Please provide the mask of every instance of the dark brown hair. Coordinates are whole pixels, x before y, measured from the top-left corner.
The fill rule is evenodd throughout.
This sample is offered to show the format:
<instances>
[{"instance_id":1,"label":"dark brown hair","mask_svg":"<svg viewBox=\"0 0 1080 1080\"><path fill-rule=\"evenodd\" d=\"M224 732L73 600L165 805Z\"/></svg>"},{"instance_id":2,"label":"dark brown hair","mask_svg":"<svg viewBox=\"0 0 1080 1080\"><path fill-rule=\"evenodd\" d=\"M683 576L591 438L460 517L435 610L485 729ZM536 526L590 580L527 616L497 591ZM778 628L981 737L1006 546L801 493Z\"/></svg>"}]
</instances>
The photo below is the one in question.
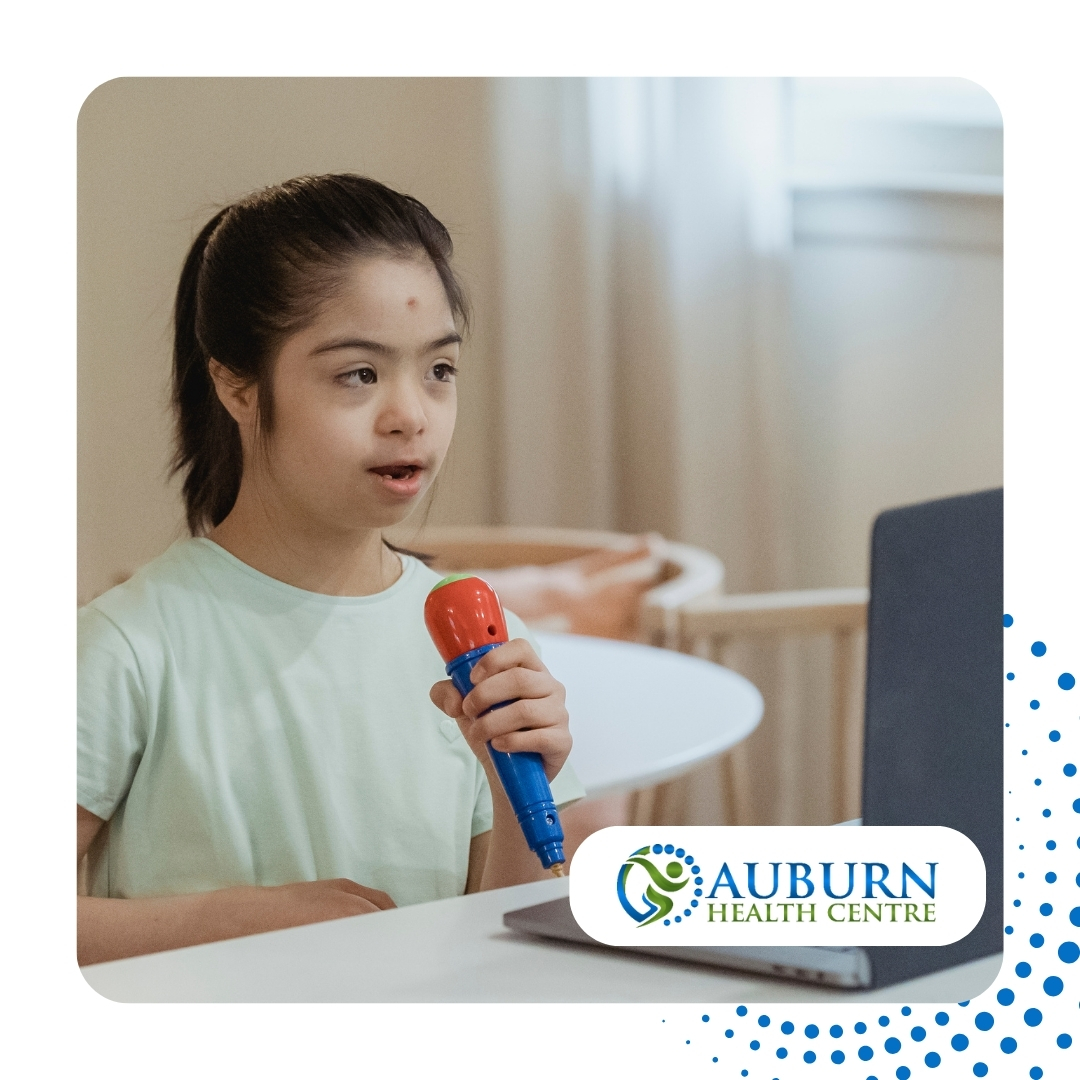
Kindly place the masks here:
<instances>
[{"instance_id":1,"label":"dark brown hair","mask_svg":"<svg viewBox=\"0 0 1080 1080\"><path fill-rule=\"evenodd\" d=\"M273 401L270 391L273 360L285 338L303 328L340 285L348 264L367 255L428 256L441 278L454 318L465 331L469 307L462 287L449 265L453 247L448 231L419 201L368 178L350 174L299 177L255 193L221 210L203 227L185 259L176 296L172 396L176 420L176 447L171 471L182 474L187 523L193 535L204 534L228 516L239 491L243 460L238 426L218 399L207 365L213 357L242 382L257 385L260 431L269 434L273 425Z\"/></svg>"}]
</instances>

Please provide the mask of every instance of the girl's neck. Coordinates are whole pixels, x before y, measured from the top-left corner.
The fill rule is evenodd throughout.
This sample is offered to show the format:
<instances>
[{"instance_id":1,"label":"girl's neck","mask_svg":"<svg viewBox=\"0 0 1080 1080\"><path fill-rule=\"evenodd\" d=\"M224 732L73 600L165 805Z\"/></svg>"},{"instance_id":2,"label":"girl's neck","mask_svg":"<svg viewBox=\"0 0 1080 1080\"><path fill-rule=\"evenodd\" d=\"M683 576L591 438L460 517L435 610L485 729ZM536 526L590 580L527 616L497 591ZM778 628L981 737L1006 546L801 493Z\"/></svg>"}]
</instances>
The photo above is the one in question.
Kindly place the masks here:
<instances>
[{"instance_id":1,"label":"girl's neck","mask_svg":"<svg viewBox=\"0 0 1080 1080\"><path fill-rule=\"evenodd\" d=\"M226 518L207 535L211 540L251 567L275 579L307 591L338 596L367 596L383 591L395 582L402 573L401 559L383 543L381 529L376 528L349 532L327 530L269 506L242 485L235 505Z\"/></svg>"}]
</instances>

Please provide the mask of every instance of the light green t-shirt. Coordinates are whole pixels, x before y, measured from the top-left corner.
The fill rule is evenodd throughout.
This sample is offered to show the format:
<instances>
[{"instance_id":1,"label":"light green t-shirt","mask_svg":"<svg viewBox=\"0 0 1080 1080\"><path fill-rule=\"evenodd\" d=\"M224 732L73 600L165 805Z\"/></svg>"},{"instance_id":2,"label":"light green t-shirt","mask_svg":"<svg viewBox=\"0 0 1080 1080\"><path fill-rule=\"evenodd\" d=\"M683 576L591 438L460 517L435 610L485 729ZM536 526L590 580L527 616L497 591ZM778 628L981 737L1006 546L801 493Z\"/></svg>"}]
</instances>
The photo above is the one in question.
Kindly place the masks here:
<instances>
[{"instance_id":1,"label":"light green t-shirt","mask_svg":"<svg viewBox=\"0 0 1080 1080\"><path fill-rule=\"evenodd\" d=\"M342 877L386 891L399 906L464 893L471 838L491 828L491 799L484 772L457 727L429 701L429 688L446 673L422 619L425 596L440 577L415 559L402 555L403 574L388 590L367 597L340 597L307 592L264 575L205 538L181 540L131 578L81 609L78 618L78 803L110 823L107 841L92 870L92 895L127 897L197 892L239 884L267 885ZM562 806L585 794L568 764L552 784L554 799ZM520 620L507 612L511 637L529 636Z\"/></svg>"}]
</instances>

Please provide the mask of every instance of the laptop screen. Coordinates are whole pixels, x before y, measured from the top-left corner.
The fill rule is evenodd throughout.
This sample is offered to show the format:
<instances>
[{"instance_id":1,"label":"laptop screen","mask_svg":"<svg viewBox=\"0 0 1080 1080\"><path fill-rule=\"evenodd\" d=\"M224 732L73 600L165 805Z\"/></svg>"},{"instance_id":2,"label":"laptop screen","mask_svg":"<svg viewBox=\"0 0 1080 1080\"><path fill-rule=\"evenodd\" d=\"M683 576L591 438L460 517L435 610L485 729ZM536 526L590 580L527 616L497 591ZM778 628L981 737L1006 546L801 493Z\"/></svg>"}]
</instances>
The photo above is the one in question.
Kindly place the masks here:
<instances>
[{"instance_id":1,"label":"laptop screen","mask_svg":"<svg viewBox=\"0 0 1080 1080\"><path fill-rule=\"evenodd\" d=\"M862 813L864 825L944 825L964 833L980 848L986 867L986 910L976 929L961 941L939 948L874 949L875 983L879 985L1002 950L1003 738L1003 492L999 489L882 512L873 527L867 665Z\"/></svg>"}]
</instances>

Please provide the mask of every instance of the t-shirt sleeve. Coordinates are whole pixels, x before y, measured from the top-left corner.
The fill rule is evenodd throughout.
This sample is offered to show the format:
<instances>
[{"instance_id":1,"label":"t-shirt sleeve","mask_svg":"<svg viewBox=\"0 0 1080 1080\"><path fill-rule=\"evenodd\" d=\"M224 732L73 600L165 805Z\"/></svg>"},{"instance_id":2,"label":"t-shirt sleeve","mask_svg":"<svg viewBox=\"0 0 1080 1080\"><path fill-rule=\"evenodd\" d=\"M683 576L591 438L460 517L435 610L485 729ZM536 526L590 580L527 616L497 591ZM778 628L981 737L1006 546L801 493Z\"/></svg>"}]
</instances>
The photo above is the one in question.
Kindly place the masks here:
<instances>
[{"instance_id":1,"label":"t-shirt sleeve","mask_svg":"<svg viewBox=\"0 0 1080 1080\"><path fill-rule=\"evenodd\" d=\"M136 656L128 640L112 620L92 605L78 612L78 656L77 689L78 732L77 743L77 804L107 821L127 794L146 745L147 727L147 700Z\"/></svg>"},{"instance_id":2,"label":"t-shirt sleeve","mask_svg":"<svg viewBox=\"0 0 1080 1080\"><path fill-rule=\"evenodd\" d=\"M586 797L586 792L573 769L573 750L571 754L551 784L552 795L557 807L561 808ZM529 641L542 660L542 651L540 645L533 634L522 620L508 609L505 613L507 620L507 628L511 639L518 637L522 637ZM572 735L574 719L571 714L570 725Z\"/></svg>"}]
</instances>

